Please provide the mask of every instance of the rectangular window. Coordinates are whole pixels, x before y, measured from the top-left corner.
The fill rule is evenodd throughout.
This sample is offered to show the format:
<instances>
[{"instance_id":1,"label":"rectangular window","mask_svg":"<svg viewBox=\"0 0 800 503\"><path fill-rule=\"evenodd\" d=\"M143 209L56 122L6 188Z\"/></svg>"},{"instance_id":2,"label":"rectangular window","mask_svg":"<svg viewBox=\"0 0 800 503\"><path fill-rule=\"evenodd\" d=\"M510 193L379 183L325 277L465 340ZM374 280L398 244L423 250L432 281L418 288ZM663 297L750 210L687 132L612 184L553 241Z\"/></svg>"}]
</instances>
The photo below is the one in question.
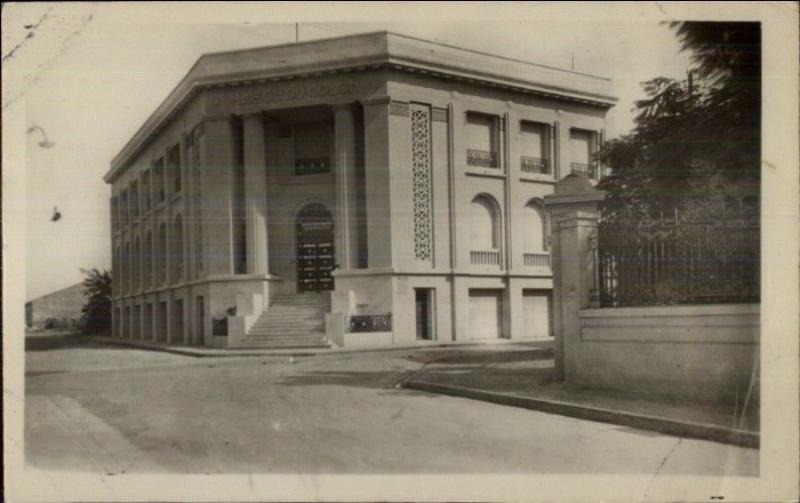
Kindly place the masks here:
<instances>
[{"instance_id":1,"label":"rectangular window","mask_svg":"<svg viewBox=\"0 0 800 503\"><path fill-rule=\"evenodd\" d=\"M125 226L128 222L128 193L127 189L123 189L120 193L119 206L119 222L120 226Z\"/></svg>"},{"instance_id":2,"label":"rectangular window","mask_svg":"<svg viewBox=\"0 0 800 503\"><path fill-rule=\"evenodd\" d=\"M135 305L133 311L133 331L132 338L137 339L141 338L141 305Z\"/></svg>"},{"instance_id":3,"label":"rectangular window","mask_svg":"<svg viewBox=\"0 0 800 503\"><path fill-rule=\"evenodd\" d=\"M174 300L173 307L171 338L171 342L183 342L183 325L184 327L183 318L183 299Z\"/></svg>"},{"instance_id":4,"label":"rectangular window","mask_svg":"<svg viewBox=\"0 0 800 503\"><path fill-rule=\"evenodd\" d=\"M521 170L526 173L543 174L548 174L552 173L549 157L548 140L548 126L544 124L531 122L522 122L520 126L521 148Z\"/></svg>"},{"instance_id":5,"label":"rectangular window","mask_svg":"<svg viewBox=\"0 0 800 503\"><path fill-rule=\"evenodd\" d=\"M550 291L540 290L523 290L523 325L525 332L523 337L539 339L553 337L552 326L552 295Z\"/></svg>"},{"instance_id":6,"label":"rectangular window","mask_svg":"<svg viewBox=\"0 0 800 503\"><path fill-rule=\"evenodd\" d=\"M142 175L141 180L141 200L142 212L145 213L150 210L151 203L150 186L150 170L145 170Z\"/></svg>"},{"instance_id":7,"label":"rectangular window","mask_svg":"<svg viewBox=\"0 0 800 503\"><path fill-rule=\"evenodd\" d=\"M569 139L569 151L571 172L591 178L597 178L596 167L592 160L595 133L583 130L571 129Z\"/></svg>"},{"instance_id":8,"label":"rectangular window","mask_svg":"<svg viewBox=\"0 0 800 503\"><path fill-rule=\"evenodd\" d=\"M419 340L435 340L434 327L435 312L434 305L434 289L426 288L415 288L415 307L416 329L416 338Z\"/></svg>"},{"instance_id":9,"label":"rectangular window","mask_svg":"<svg viewBox=\"0 0 800 503\"><path fill-rule=\"evenodd\" d=\"M205 335L205 317L204 298L201 296L196 297L195 326L195 344L200 346L204 345Z\"/></svg>"},{"instance_id":10,"label":"rectangular window","mask_svg":"<svg viewBox=\"0 0 800 503\"><path fill-rule=\"evenodd\" d=\"M164 161L162 157L153 163L153 193L156 204L164 203L165 198Z\"/></svg>"},{"instance_id":11,"label":"rectangular window","mask_svg":"<svg viewBox=\"0 0 800 503\"><path fill-rule=\"evenodd\" d=\"M294 175L308 175L330 173L331 169L331 129L329 123L313 123L300 125L293 127L294 145Z\"/></svg>"},{"instance_id":12,"label":"rectangular window","mask_svg":"<svg viewBox=\"0 0 800 503\"><path fill-rule=\"evenodd\" d=\"M115 231L119 230L119 200L117 196L111 197L111 222L112 230Z\"/></svg>"},{"instance_id":13,"label":"rectangular window","mask_svg":"<svg viewBox=\"0 0 800 503\"><path fill-rule=\"evenodd\" d=\"M180 145L176 144L167 151L167 171L170 181L169 180L171 194L177 194L181 192L182 188L181 158L180 153Z\"/></svg>"},{"instance_id":14,"label":"rectangular window","mask_svg":"<svg viewBox=\"0 0 800 503\"><path fill-rule=\"evenodd\" d=\"M148 340L152 340L153 316L153 303L148 303L145 307L143 325L143 329L142 338Z\"/></svg>"},{"instance_id":15,"label":"rectangular window","mask_svg":"<svg viewBox=\"0 0 800 503\"><path fill-rule=\"evenodd\" d=\"M124 308L124 316L122 320L123 333L123 337L127 338L131 338L131 309L129 305Z\"/></svg>"},{"instance_id":16,"label":"rectangular window","mask_svg":"<svg viewBox=\"0 0 800 503\"><path fill-rule=\"evenodd\" d=\"M130 187L130 210L132 218L138 218L139 214L139 196L138 181L132 181Z\"/></svg>"},{"instance_id":17,"label":"rectangular window","mask_svg":"<svg viewBox=\"0 0 800 503\"><path fill-rule=\"evenodd\" d=\"M156 340L161 341L167 341L168 325L168 307L167 302L162 301L158 303L157 324L157 329Z\"/></svg>"},{"instance_id":18,"label":"rectangular window","mask_svg":"<svg viewBox=\"0 0 800 503\"><path fill-rule=\"evenodd\" d=\"M120 308L114 308L113 320L112 327L112 335L115 337L121 337L120 328L121 319L120 316Z\"/></svg>"},{"instance_id":19,"label":"rectangular window","mask_svg":"<svg viewBox=\"0 0 800 503\"><path fill-rule=\"evenodd\" d=\"M496 168L500 167L499 160L499 118L491 115L473 112L468 112L467 117L465 131L465 137L467 148L467 164L471 166L490 168Z\"/></svg>"}]
</instances>

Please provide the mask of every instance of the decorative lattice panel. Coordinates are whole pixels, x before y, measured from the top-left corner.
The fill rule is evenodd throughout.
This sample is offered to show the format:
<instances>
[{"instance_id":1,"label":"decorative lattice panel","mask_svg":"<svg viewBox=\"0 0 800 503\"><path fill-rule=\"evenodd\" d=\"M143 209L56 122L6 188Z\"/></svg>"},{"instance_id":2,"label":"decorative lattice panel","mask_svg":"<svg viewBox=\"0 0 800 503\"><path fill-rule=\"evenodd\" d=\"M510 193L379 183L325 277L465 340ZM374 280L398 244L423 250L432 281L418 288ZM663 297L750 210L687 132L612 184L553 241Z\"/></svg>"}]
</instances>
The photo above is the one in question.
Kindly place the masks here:
<instances>
[{"instance_id":1,"label":"decorative lattice panel","mask_svg":"<svg viewBox=\"0 0 800 503\"><path fill-rule=\"evenodd\" d=\"M425 261L432 261L432 210L431 153L431 116L429 107L420 105L412 104L411 108L413 192L414 244L415 259Z\"/></svg>"}]
</instances>

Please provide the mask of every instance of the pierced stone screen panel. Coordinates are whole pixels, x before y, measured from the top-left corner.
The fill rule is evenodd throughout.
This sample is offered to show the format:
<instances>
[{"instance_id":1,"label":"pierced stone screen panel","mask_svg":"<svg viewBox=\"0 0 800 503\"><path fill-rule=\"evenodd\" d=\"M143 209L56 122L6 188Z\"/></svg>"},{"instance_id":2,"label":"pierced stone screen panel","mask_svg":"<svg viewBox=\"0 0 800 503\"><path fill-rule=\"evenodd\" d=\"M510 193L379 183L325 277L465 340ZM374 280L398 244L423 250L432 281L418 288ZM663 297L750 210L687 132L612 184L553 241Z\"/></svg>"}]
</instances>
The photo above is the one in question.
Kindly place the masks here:
<instances>
[{"instance_id":1,"label":"pierced stone screen panel","mask_svg":"<svg viewBox=\"0 0 800 503\"><path fill-rule=\"evenodd\" d=\"M433 258L432 245L432 189L431 160L431 114L429 106L417 104L410 104L411 113L413 193L414 245L414 254L416 260L432 262Z\"/></svg>"}]
</instances>

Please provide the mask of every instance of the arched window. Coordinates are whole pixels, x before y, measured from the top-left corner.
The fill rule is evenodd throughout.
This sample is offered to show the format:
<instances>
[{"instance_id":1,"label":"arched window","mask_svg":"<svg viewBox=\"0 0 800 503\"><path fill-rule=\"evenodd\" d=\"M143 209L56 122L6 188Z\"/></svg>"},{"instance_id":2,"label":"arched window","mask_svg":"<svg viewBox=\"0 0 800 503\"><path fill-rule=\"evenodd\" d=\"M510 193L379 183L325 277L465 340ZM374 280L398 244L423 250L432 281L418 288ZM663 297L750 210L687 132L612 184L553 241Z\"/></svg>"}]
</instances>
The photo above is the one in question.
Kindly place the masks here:
<instances>
[{"instance_id":1,"label":"arched window","mask_svg":"<svg viewBox=\"0 0 800 503\"><path fill-rule=\"evenodd\" d=\"M524 251L528 253L542 253L548 251L548 237L545 214L540 202L536 200L532 200L526 206L524 210Z\"/></svg>"},{"instance_id":2,"label":"arched window","mask_svg":"<svg viewBox=\"0 0 800 503\"><path fill-rule=\"evenodd\" d=\"M153 282L153 252L152 233L149 229L146 234L143 251L142 252L143 268L142 275L145 287L151 287Z\"/></svg>"},{"instance_id":3,"label":"arched window","mask_svg":"<svg viewBox=\"0 0 800 503\"><path fill-rule=\"evenodd\" d=\"M157 241L155 252L155 263L158 264L156 278L156 284L162 284L166 282L167 270L167 248L166 225L162 222L159 226L158 230Z\"/></svg>"},{"instance_id":4,"label":"arched window","mask_svg":"<svg viewBox=\"0 0 800 503\"><path fill-rule=\"evenodd\" d=\"M121 291L122 274L120 262L121 262L121 247L116 245L112 260L112 290L115 295L119 295Z\"/></svg>"},{"instance_id":5,"label":"arched window","mask_svg":"<svg viewBox=\"0 0 800 503\"><path fill-rule=\"evenodd\" d=\"M140 272L139 268L141 256L140 251L140 242L138 236L134 242L132 250L131 264L131 271L132 285L134 290L136 290L140 287L141 283Z\"/></svg>"},{"instance_id":6,"label":"arched window","mask_svg":"<svg viewBox=\"0 0 800 503\"><path fill-rule=\"evenodd\" d=\"M129 293L130 289L130 269L129 271L130 263L130 243L126 242L123 249L121 268L123 274L122 283L124 286L124 291Z\"/></svg>"},{"instance_id":7,"label":"arched window","mask_svg":"<svg viewBox=\"0 0 800 503\"><path fill-rule=\"evenodd\" d=\"M501 240L500 211L496 201L489 195L480 195L474 198L470 206L470 260L473 265L501 267Z\"/></svg>"},{"instance_id":8,"label":"arched window","mask_svg":"<svg viewBox=\"0 0 800 503\"><path fill-rule=\"evenodd\" d=\"M490 196L480 195L473 199L470 209L470 238L472 250L498 250L500 246L499 223L499 213L496 202Z\"/></svg>"},{"instance_id":9,"label":"arched window","mask_svg":"<svg viewBox=\"0 0 800 503\"><path fill-rule=\"evenodd\" d=\"M183 273L184 267L183 263L184 259L183 240L183 224L181 215L176 215L174 222L172 254L173 279L177 281L183 278Z\"/></svg>"}]
</instances>

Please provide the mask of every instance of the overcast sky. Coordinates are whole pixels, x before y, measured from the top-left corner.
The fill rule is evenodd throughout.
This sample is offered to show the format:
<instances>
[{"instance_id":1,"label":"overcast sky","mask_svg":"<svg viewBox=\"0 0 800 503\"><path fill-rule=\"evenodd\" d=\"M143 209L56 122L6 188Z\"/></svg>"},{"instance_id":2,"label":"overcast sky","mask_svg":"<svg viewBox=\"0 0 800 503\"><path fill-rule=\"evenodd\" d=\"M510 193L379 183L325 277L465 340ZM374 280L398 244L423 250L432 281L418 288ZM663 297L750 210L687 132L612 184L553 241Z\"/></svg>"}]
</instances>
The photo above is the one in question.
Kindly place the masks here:
<instances>
[{"instance_id":1,"label":"overcast sky","mask_svg":"<svg viewBox=\"0 0 800 503\"><path fill-rule=\"evenodd\" d=\"M109 188L102 180L110 161L202 53L294 42L295 26L291 21L299 20L300 41L384 29L423 38L567 69L574 64L574 70L612 78L619 102L609 115L609 138L632 128L630 109L640 94L639 82L658 76L684 77L689 55L680 53L673 33L652 16L656 6L636 3L610 17L587 5L520 4L423 6L405 4L369 5L345 12L341 7L324 4L303 10L285 5L141 4L55 4L5 5L3 13L4 84L8 84L7 70L13 78L3 91L3 108L24 106L26 126L41 125L55 146L45 150L36 144L42 139L38 132L27 136L25 233L26 245L26 300L82 280L80 268L110 268ZM57 223L49 220L56 205L64 216Z\"/></svg>"}]
</instances>

